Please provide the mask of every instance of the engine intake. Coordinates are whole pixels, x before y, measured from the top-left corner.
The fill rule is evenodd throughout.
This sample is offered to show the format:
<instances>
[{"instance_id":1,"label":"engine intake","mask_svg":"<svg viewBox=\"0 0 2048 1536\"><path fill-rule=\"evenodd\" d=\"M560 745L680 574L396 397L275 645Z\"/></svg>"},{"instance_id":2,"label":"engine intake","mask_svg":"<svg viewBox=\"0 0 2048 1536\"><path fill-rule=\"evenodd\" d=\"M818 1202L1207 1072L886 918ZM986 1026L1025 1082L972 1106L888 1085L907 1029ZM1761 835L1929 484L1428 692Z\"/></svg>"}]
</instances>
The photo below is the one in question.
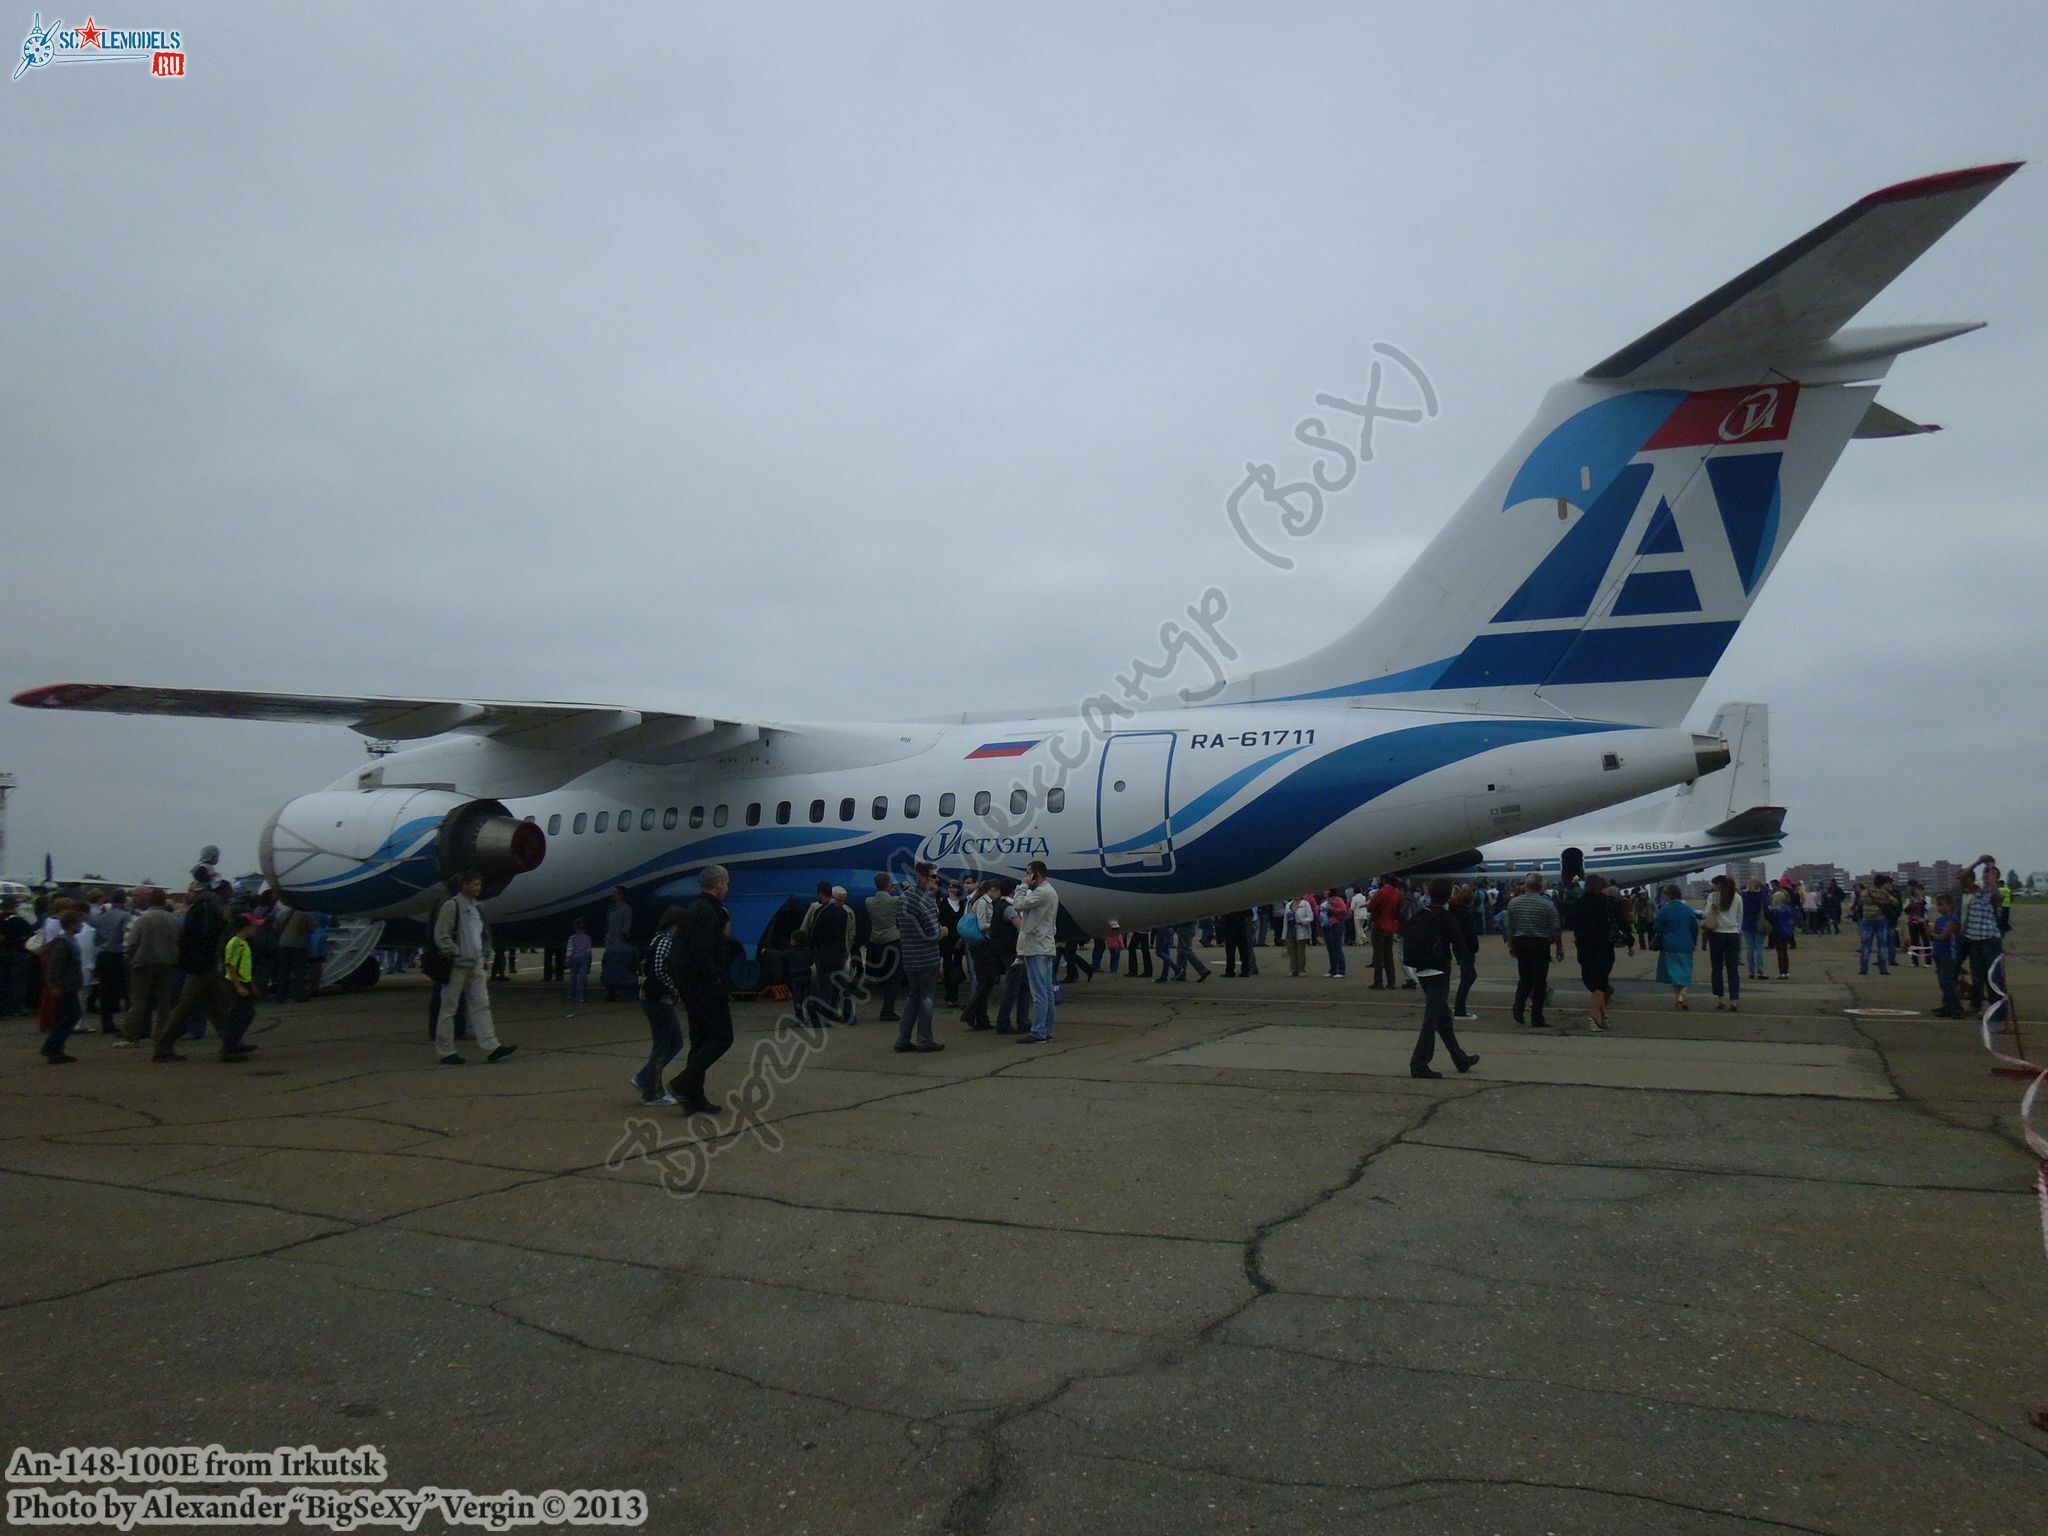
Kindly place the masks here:
<instances>
[{"instance_id":1,"label":"engine intake","mask_svg":"<svg viewBox=\"0 0 2048 1536\"><path fill-rule=\"evenodd\" d=\"M537 826L514 818L501 802L444 790L392 788L365 791L329 790L297 798L280 809L262 829L259 858L266 878L294 906L341 915L396 917L417 910L423 896L471 868L484 876L486 897L501 894L517 876L537 868L545 858L546 839Z\"/></svg>"},{"instance_id":2,"label":"engine intake","mask_svg":"<svg viewBox=\"0 0 2048 1536\"><path fill-rule=\"evenodd\" d=\"M516 876L536 869L545 858L546 838L537 825L514 818L500 802L476 799L449 812L442 822L436 859L443 879L451 881L468 869L483 875L486 898L500 894Z\"/></svg>"}]
</instances>

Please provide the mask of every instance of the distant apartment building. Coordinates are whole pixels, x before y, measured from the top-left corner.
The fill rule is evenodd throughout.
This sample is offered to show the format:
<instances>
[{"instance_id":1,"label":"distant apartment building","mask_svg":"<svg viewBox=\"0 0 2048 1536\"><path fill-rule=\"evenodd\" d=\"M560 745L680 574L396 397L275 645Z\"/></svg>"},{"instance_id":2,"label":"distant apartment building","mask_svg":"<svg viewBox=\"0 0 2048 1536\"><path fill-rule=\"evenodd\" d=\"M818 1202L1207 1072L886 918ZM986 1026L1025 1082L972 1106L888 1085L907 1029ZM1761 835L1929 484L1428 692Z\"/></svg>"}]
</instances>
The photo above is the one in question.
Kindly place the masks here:
<instances>
[{"instance_id":1,"label":"distant apartment building","mask_svg":"<svg viewBox=\"0 0 2048 1536\"><path fill-rule=\"evenodd\" d=\"M1726 866L1726 874L1741 888L1746 888L1752 880L1764 880L1768 878L1765 865L1761 860L1730 860Z\"/></svg>"},{"instance_id":2,"label":"distant apartment building","mask_svg":"<svg viewBox=\"0 0 2048 1536\"><path fill-rule=\"evenodd\" d=\"M1839 865L1818 863L1807 863L1789 866L1783 876L1804 887L1824 888L1832 880L1848 891L1856 882L1846 869Z\"/></svg>"}]
</instances>

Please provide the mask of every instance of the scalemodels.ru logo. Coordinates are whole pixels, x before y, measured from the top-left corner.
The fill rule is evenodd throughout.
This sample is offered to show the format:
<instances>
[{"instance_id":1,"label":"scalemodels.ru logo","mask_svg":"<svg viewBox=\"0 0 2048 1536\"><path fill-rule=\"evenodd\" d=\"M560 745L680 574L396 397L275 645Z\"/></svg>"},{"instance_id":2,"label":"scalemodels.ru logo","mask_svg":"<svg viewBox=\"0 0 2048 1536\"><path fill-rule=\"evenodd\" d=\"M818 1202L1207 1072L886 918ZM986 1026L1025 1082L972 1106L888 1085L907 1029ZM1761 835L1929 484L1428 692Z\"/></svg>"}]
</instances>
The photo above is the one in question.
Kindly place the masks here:
<instances>
[{"instance_id":1,"label":"scalemodels.ru logo","mask_svg":"<svg viewBox=\"0 0 2048 1536\"><path fill-rule=\"evenodd\" d=\"M22 48L22 57L11 78L17 82L26 72L52 65L101 62L148 62L150 75L157 78L181 78L186 73L182 31L164 29L132 29L100 25L90 16L81 27L68 28L60 17L45 28L40 12L36 12Z\"/></svg>"}]
</instances>

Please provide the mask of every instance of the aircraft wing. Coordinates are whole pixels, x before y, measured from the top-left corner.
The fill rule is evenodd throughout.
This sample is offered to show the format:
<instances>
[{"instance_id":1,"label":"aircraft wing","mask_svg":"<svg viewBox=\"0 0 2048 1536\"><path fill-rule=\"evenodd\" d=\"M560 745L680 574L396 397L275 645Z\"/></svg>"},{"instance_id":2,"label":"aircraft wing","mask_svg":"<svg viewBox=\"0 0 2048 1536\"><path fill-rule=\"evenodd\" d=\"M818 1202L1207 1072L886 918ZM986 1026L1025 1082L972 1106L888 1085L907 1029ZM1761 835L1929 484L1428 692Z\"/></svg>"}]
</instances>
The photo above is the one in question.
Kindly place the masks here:
<instances>
[{"instance_id":1,"label":"aircraft wing","mask_svg":"<svg viewBox=\"0 0 2048 1536\"><path fill-rule=\"evenodd\" d=\"M1588 370L1587 377L1604 380L1709 373L1724 365L1761 363L1789 370L1886 362L1896 354L1978 328L1979 322L1871 328L1842 332L1844 324L2020 166L2013 161L1910 180L1868 195Z\"/></svg>"},{"instance_id":2,"label":"aircraft wing","mask_svg":"<svg viewBox=\"0 0 2048 1536\"><path fill-rule=\"evenodd\" d=\"M56 684L15 695L14 704L30 708L342 725L377 740L417 740L451 733L484 736L512 747L541 750L599 747L611 757L647 763L673 763L720 754L759 740L771 727L764 724L693 715L586 704L321 695L100 684Z\"/></svg>"}]
</instances>

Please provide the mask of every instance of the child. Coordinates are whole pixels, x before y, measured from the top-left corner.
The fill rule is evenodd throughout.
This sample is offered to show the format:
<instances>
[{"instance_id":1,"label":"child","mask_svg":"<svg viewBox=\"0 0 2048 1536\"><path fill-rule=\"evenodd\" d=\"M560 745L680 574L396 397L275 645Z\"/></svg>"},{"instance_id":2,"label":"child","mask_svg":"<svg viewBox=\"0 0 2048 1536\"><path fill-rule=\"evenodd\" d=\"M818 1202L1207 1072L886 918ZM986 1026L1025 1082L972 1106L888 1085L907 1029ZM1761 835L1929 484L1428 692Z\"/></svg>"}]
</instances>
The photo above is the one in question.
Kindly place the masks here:
<instances>
[{"instance_id":1,"label":"child","mask_svg":"<svg viewBox=\"0 0 2048 1536\"><path fill-rule=\"evenodd\" d=\"M253 950L250 940L258 922L251 912L243 911L234 918L232 932L223 951L222 973L230 998L227 1026L222 1030L220 1059L225 1063L236 1064L246 1061L253 1048L243 1044L244 1037L254 1021L255 1005Z\"/></svg>"},{"instance_id":2,"label":"child","mask_svg":"<svg viewBox=\"0 0 2048 1536\"><path fill-rule=\"evenodd\" d=\"M1114 975L1118 974L1121 958L1125 945L1124 937L1118 920L1110 919L1105 941L1110 973Z\"/></svg>"},{"instance_id":3,"label":"child","mask_svg":"<svg viewBox=\"0 0 2048 1536\"><path fill-rule=\"evenodd\" d=\"M570 1002L581 1003L587 1000L588 979L591 967L592 941L586 929L586 920L578 916L574 921L572 934L567 943L566 958L567 995Z\"/></svg>"},{"instance_id":4,"label":"child","mask_svg":"<svg viewBox=\"0 0 2048 1536\"><path fill-rule=\"evenodd\" d=\"M1955 913L1955 898L1950 894L1941 894L1936 901L1937 913L1932 928L1933 961L1941 991L1941 1005L1935 1014L1940 1017L1955 1018L1964 1016L1957 992L1960 964L1960 925Z\"/></svg>"}]
</instances>

